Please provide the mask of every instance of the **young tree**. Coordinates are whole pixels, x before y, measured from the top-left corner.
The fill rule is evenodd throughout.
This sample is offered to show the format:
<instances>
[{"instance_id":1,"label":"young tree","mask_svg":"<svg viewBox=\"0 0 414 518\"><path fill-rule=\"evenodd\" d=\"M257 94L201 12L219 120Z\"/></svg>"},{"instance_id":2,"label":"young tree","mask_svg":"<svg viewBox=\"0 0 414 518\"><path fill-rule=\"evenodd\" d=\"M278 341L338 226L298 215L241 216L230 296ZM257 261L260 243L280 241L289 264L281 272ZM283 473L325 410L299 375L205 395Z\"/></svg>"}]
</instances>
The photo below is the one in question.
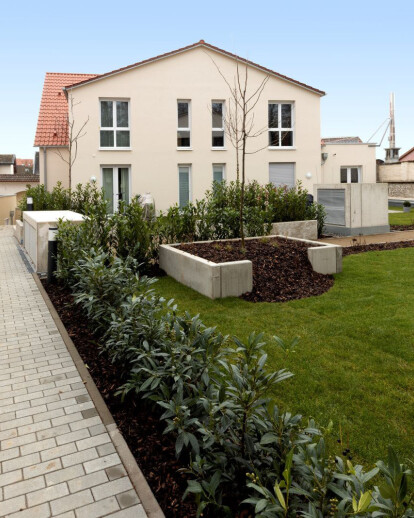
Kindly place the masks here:
<instances>
[{"instance_id":1,"label":"young tree","mask_svg":"<svg viewBox=\"0 0 414 518\"><path fill-rule=\"evenodd\" d=\"M224 130L227 137L230 141L236 152L236 166L237 182L240 182L240 212L239 216L240 230L242 249L245 245L244 224L244 201L246 170L246 155L256 153L267 147L267 145L252 150L248 145L250 141L255 139L267 131L267 126L256 130L255 125L254 109L259 101L270 76L266 75L255 87L251 88L249 84L249 70L247 62L242 69L239 64L239 60L235 58L236 71L232 82L227 79L220 68L211 56L209 56L212 60L216 68L228 87L230 92L230 96L224 117ZM241 159L241 182L240 179L240 157Z\"/></svg>"},{"instance_id":2,"label":"young tree","mask_svg":"<svg viewBox=\"0 0 414 518\"><path fill-rule=\"evenodd\" d=\"M62 130L67 131L69 144L68 147L68 156L66 157L59 148L55 153L68 165L68 171L69 189L71 189L72 173L72 168L76 160L78 151L78 142L82 137L86 135L85 127L89 121L89 115L87 118L79 127L77 127L74 115L74 107L81 102L76 102L71 94L68 95L68 111L65 126Z\"/></svg>"}]
</instances>

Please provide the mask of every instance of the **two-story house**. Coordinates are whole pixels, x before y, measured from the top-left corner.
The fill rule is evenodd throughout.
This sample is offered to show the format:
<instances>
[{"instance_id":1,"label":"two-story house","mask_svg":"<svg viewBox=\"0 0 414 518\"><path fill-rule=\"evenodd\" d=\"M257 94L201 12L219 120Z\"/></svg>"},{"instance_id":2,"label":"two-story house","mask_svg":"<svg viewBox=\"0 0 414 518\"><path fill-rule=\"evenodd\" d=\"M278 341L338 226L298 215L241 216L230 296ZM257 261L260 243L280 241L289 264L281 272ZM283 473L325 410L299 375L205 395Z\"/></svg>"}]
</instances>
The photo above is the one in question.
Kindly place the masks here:
<instances>
[{"instance_id":1,"label":"two-story house","mask_svg":"<svg viewBox=\"0 0 414 518\"><path fill-rule=\"evenodd\" d=\"M59 179L67 187L69 179L67 162L73 162L71 169L71 186L93 180L103 187L112 207L116 211L119 199L129 199L131 195L149 193L153 195L157 209L165 209L176 202L182 206L190 200L201 199L214 180L236 180L236 152L225 130L231 104L229 88L224 78L233 85L238 66L241 76L248 68L248 95L252 94L267 75L267 83L254 109L254 125L260 135L249 142L247 155L246 175L248 180L292 186L299 180L311 193L314 183L324 183L321 155L320 122L320 100L324 92L201 41L197 43L105 74L46 74L35 142L40 149L40 179L50 189ZM335 181L340 182L340 168ZM72 147L70 160L68 148Z\"/></svg>"}]
</instances>

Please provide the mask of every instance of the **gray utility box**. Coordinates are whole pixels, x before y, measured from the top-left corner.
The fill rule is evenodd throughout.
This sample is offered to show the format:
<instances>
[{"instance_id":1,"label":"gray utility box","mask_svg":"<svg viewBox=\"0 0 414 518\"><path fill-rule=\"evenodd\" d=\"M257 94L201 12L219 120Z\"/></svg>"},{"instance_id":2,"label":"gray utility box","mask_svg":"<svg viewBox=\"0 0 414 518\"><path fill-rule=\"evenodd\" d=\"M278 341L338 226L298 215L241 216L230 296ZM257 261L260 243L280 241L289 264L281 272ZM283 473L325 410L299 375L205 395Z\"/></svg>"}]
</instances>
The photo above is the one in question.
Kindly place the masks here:
<instances>
[{"instance_id":1,"label":"gray utility box","mask_svg":"<svg viewBox=\"0 0 414 518\"><path fill-rule=\"evenodd\" d=\"M342 184L315 184L314 189L315 201L324 205L327 215L325 222L325 231L336 234L349 236L385 233L390 231L388 219L388 184L361 183Z\"/></svg>"},{"instance_id":2,"label":"gray utility box","mask_svg":"<svg viewBox=\"0 0 414 518\"><path fill-rule=\"evenodd\" d=\"M72 211L64 210L62 211L25 211L23 214L23 243L27 253L34 265L36 273L47 273L48 255L48 235L49 227L56 227L60 219L76 223L81 223L85 216Z\"/></svg>"}]
</instances>

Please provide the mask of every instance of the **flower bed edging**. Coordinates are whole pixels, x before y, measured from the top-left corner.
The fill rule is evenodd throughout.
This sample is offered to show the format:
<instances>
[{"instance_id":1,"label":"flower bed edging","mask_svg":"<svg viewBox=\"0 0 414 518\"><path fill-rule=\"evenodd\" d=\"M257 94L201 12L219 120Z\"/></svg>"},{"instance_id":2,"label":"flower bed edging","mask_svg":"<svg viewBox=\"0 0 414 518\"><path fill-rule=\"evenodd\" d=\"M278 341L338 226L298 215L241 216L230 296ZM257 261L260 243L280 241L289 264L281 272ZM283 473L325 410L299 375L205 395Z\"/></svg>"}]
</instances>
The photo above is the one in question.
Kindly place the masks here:
<instances>
[{"instance_id":1,"label":"flower bed edging","mask_svg":"<svg viewBox=\"0 0 414 518\"><path fill-rule=\"evenodd\" d=\"M212 299L234 296L236 297L252 290L253 280L252 263L248 260L223 263L214 263L205 259L192 255L176 248L179 244L161 245L159 251L159 260L160 268L177 281ZM328 244L309 240L280 236L266 236L274 238L283 238L294 241L299 241L315 245L308 248L308 257L314 271L324 274L338 273L342 271L342 246ZM255 237L245 239L261 239ZM222 241L238 241L238 239Z\"/></svg>"}]
</instances>

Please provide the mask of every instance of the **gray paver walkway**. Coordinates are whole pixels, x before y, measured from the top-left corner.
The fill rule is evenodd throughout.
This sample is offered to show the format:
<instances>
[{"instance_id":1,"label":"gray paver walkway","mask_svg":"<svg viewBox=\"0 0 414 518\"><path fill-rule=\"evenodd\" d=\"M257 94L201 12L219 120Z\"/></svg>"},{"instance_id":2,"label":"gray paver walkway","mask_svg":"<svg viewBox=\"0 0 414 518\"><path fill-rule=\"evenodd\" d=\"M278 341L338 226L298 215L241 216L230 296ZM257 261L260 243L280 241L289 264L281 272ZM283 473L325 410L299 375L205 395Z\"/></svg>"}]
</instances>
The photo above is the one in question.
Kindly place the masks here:
<instances>
[{"instance_id":1,"label":"gray paver walkway","mask_svg":"<svg viewBox=\"0 0 414 518\"><path fill-rule=\"evenodd\" d=\"M105 426L102 422L32 276L22 261L10 227L0 227L0 517L45 518L58 516L62 518L94 518L104 516L120 518L138 518L147 517Z\"/></svg>"},{"instance_id":2,"label":"gray paver walkway","mask_svg":"<svg viewBox=\"0 0 414 518\"><path fill-rule=\"evenodd\" d=\"M343 246L361 245L370 244L383 243L405 241L410 241L414 240L414 230L409 230L405 231L392 232L383 234L365 235L361 236L345 237L328 238L320 239L320 241L327 243L335 244Z\"/></svg>"}]
</instances>

